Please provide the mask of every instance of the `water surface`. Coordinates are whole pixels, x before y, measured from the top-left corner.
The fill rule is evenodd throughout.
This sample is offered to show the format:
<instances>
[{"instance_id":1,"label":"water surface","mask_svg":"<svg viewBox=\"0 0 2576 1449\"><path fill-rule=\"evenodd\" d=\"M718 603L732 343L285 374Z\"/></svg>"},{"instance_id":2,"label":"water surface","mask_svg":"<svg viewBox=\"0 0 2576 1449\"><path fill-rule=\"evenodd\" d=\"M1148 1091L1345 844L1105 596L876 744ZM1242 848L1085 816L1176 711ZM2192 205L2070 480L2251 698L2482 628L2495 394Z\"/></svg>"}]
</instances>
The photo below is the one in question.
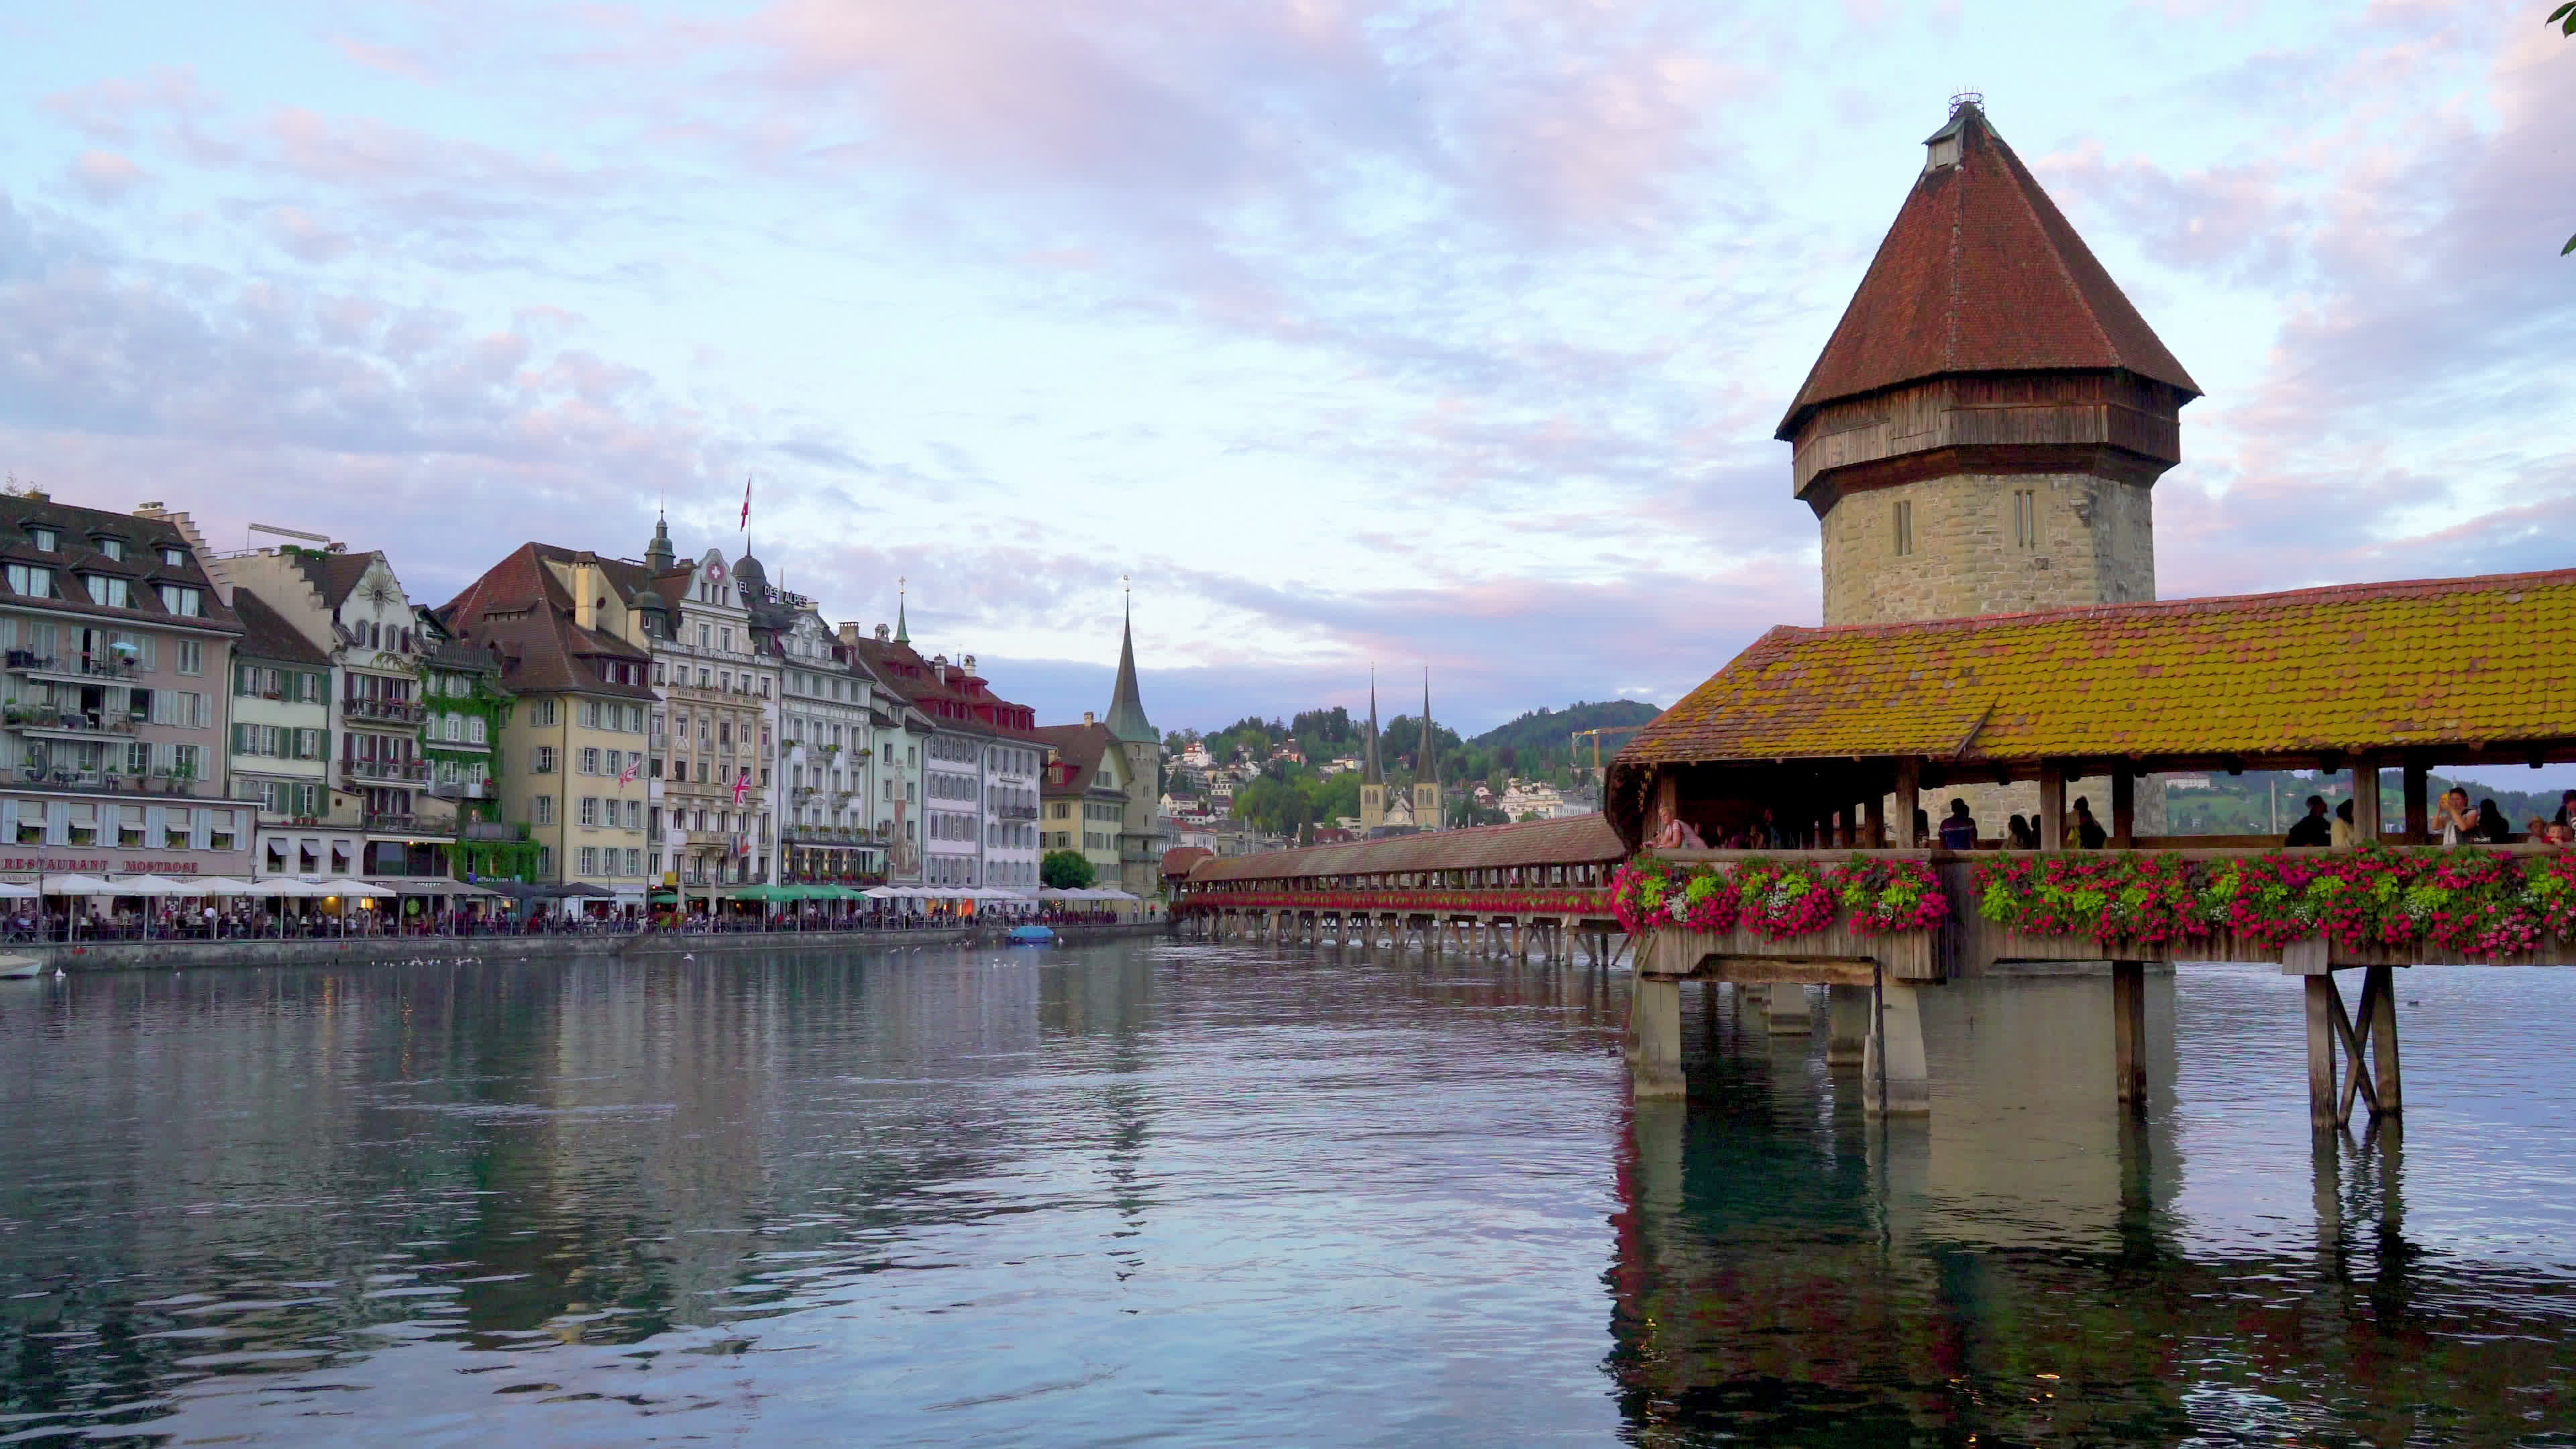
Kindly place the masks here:
<instances>
[{"instance_id":1,"label":"water surface","mask_svg":"<svg viewBox=\"0 0 2576 1449\"><path fill-rule=\"evenodd\" d=\"M1040 953L966 950L113 975L0 985L0 1440L260 1443L1629 1442L2575 1442L2576 1148L2570 1147L2576 976L2466 968L2404 973L2407 1131L2311 1150L2296 986L2264 968L2205 967L2150 981L2154 1098L2142 1122L2110 1106L2106 981L1946 987L1927 1011L1937 1089L1930 1122L1871 1124L1816 1039L1773 1037L1725 991L1687 994L1693 1101L1630 1109L1617 1050L1625 982L1578 968L1142 942Z\"/></svg>"}]
</instances>

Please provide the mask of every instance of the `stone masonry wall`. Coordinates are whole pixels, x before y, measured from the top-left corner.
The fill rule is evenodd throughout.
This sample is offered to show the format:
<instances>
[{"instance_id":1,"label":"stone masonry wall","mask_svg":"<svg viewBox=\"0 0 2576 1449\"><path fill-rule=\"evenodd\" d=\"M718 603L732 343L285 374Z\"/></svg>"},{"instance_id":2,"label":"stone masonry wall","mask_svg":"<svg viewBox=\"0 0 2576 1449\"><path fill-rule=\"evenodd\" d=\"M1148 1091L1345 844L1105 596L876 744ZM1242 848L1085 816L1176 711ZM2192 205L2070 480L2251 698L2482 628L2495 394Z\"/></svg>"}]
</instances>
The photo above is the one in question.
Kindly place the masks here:
<instances>
[{"instance_id":1,"label":"stone masonry wall","mask_svg":"<svg viewBox=\"0 0 2576 1449\"><path fill-rule=\"evenodd\" d=\"M1948 618L2154 598L2151 489L2080 473L2031 475L1954 475L1844 496L1822 521L1823 622L1829 625ZM2036 494L2038 535L2034 547L2016 543L2014 494L2025 489ZM1896 504L1912 504L1913 550L1897 555Z\"/></svg>"}]
</instances>

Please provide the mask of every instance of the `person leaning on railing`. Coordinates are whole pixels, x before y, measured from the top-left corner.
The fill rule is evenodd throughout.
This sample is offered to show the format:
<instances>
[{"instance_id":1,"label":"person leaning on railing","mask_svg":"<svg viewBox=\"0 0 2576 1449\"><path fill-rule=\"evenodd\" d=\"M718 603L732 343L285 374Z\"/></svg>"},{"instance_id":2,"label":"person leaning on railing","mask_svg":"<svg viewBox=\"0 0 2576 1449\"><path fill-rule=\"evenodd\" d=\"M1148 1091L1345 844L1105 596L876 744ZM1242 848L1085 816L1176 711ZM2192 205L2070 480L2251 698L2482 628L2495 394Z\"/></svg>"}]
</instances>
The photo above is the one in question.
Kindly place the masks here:
<instances>
[{"instance_id":1,"label":"person leaning on railing","mask_svg":"<svg viewBox=\"0 0 2576 1449\"><path fill-rule=\"evenodd\" d=\"M2576 820L2571 820L2571 812L2576 812L2576 788L2563 792L2561 804L2554 816L2546 821L2535 815L2529 820L2529 834L2532 841L2563 845L2576 843Z\"/></svg>"},{"instance_id":2,"label":"person leaning on railing","mask_svg":"<svg viewBox=\"0 0 2576 1449\"><path fill-rule=\"evenodd\" d=\"M2291 827L2284 841L2286 847L2325 847L2334 843L2334 828L2329 819L2326 801L2320 795L2311 795L2305 802L2306 814Z\"/></svg>"}]
</instances>

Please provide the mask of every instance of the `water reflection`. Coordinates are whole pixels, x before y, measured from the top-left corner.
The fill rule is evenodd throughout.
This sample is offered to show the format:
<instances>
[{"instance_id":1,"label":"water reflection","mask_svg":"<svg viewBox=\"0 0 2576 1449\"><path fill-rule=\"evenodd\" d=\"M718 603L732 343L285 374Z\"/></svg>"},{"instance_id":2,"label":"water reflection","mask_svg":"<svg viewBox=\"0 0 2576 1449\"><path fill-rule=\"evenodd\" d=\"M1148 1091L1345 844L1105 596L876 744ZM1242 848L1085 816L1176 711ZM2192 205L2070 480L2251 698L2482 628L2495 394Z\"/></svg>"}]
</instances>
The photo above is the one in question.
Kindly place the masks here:
<instances>
[{"instance_id":1,"label":"water reflection","mask_svg":"<svg viewBox=\"0 0 2576 1449\"><path fill-rule=\"evenodd\" d=\"M2226 1102L2246 1086L2245 1058L2273 1059L2264 1028L2295 1034L2293 1016L2191 1014L2198 1040L2178 1036L2176 978L2149 978L2149 1102L2138 1116L2117 1108L2105 1050L2111 1037L2108 983L2077 980L1954 985L1926 1000L1936 1098L1930 1119L1869 1121L1859 1112L1858 1077L1819 1070L1822 1055L1779 1046L1713 991L1691 1103L1638 1103L1627 1148L1611 1368L1641 1442L2119 1441L2320 1442L2562 1442L2576 1420L2562 1387L2575 1367L2576 1268L2484 1262L2475 1241L2434 1245L2408 1233L2405 1136L2395 1125L2254 1165L2242 1160L2263 1130L2210 1131L2204 1087ZM2255 1203L2204 1197L2208 1222L2180 1212L2200 1153L2227 1162L2222 1180L2258 1171L2309 1189L2303 1245ZM2260 976L2205 967L2182 992L2252 1003L2272 993ZM2475 1077L2418 1044L2410 1070L2454 1088ZM2299 1079L2285 1072L2273 1084L2276 1117L2295 1118ZM2562 1204L2550 1236L2569 1257L2571 1221ZM2563 1175L2570 1157L2563 1138L2542 1148ZM2458 1048L2467 1033L2434 1029L2418 1037ZM2450 1118L2475 1117L2454 1089Z\"/></svg>"},{"instance_id":2,"label":"water reflection","mask_svg":"<svg viewBox=\"0 0 2576 1449\"><path fill-rule=\"evenodd\" d=\"M414 966L403 970L142 974L3 984L0 1056L0 1434L295 1443L639 1442L685 1434L753 1441L1701 1442L1736 1433L1797 1442L2527 1439L2563 1429L2576 1247L2563 1042L2576 991L2545 973L2414 973L2407 1129L2309 1151L2294 982L2226 969L2150 981L2148 1110L2113 1106L2105 982L1946 987L1926 1000L1936 1105L1929 1119L1868 1122L1820 996L1802 1037L1718 989L1689 999L1692 1100L1628 1106L1618 1051L1624 982L1580 967L1147 943L1109 949Z\"/></svg>"}]
</instances>

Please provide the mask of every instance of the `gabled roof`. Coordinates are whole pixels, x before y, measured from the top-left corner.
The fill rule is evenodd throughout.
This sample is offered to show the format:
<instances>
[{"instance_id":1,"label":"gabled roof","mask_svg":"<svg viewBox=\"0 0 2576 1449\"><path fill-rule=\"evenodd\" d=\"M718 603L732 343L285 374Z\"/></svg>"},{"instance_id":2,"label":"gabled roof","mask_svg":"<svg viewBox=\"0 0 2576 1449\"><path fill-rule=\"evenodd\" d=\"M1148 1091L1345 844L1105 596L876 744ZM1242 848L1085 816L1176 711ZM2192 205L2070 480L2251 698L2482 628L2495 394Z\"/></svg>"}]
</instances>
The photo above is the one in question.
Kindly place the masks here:
<instances>
[{"instance_id":1,"label":"gabled roof","mask_svg":"<svg viewBox=\"0 0 2576 1449\"><path fill-rule=\"evenodd\" d=\"M1035 742L1033 709L998 697L982 677L971 674L955 663L943 670L903 641L861 637L853 643L854 658L882 685L932 720L937 728L981 733Z\"/></svg>"},{"instance_id":2,"label":"gabled roof","mask_svg":"<svg viewBox=\"0 0 2576 1449\"><path fill-rule=\"evenodd\" d=\"M1193 883L1222 880L1279 880L1303 877L1606 862L1623 858L1628 852L1605 816L1593 814L1554 820L1468 828L1346 844L1320 845L1250 856L1203 861L1189 873Z\"/></svg>"},{"instance_id":3,"label":"gabled roof","mask_svg":"<svg viewBox=\"0 0 2576 1449\"><path fill-rule=\"evenodd\" d=\"M1788 441L1811 410L1825 403L1946 374L2038 370L2125 370L2197 397L2200 391L1976 105L1965 104L1932 140L1954 139L1960 150L1956 164L1926 168L1914 185L1838 325L1780 424L1777 436Z\"/></svg>"},{"instance_id":4,"label":"gabled roof","mask_svg":"<svg viewBox=\"0 0 2576 1449\"><path fill-rule=\"evenodd\" d=\"M61 614L89 617L103 623L157 625L231 633L240 628L234 614L214 586L187 535L168 515L132 515L60 503L38 493L0 493L0 558L52 571L56 594L26 599L23 604ZM126 580L130 604L124 607L92 603L80 578L86 574ZM158 582L197 589L203 615L171 615L153 587ZM60 536L55 551L36 549L29 528L47 526ZM111 537L122 541L125 558L109 559L98 540ZM170 565L160 558L162 548L179 549L182 562ZM18 602L17 596L0 586L0 600Z\"/></svg>"},{"instance_id":5,"label":"gabled roof","mask_svg":"<svg viewBox=\"0 0 2576 1449\"><path fill-rule=\"evenodd\" d=\"M434 615L442 627L467 642L492 649L501 661L503 687L515 693L572 692L650 700L650 652L612 636L579 627L573 621L574 602L546 562L554 557L569 562L576 555L553 546L529 543L508 554ZM599 665L610 662L637 666L633 684L615 683L601 675ZM642 565L622 564L642 582ZM612 572L609 582L618 587L623 581Z\"/></svg>"},{"instance_id":6,"label":"gabled roof","mask_svg":"<svg viewBox=\"0 0 2576 1449\"><path fill-rule=\"evenodd\" d=\"M1030 732L1031 736L1053 748L1056 756L1042 776L1042 797L1065 798L1080 797L1100 783L1100 771L1105 757L1109 755L1114 741L1112 731L1104 723L1040 726Z\"/></svg>"},{"instance_id":7,"label":"gabled roof","mask_svg":"<svg viewBox=\"0 0 2576 1449\"><path fill-rule=\"evenodd\" d=\"M1902 624L1774 629L1639 733L1619 755L1620 765L1909 757L1992 763L2134 755L2213 758L2576 740L2576 569L2551 572L2360 585Z\"/></svg>"},{"instance_id":8,"label":"gabled roof","mask_svg":"<svg viewBox=\"0 0 2576 1449\"><path fill-rule=\"evenodd\" d=\"M239 586L233 591L233 609L244 631L235 648L240 657L313 669L328 669L331 657L312 643L254 591Z\"/></svg>"},{"instance_id":9,"label":"gabled roof","mask_svg":"<svg viewBox=\"0 0 2576 1449\"><path fill-rule=\"evenodd\" d=\"M374 551L362 553L330 552L296 549L289 552L299 569L321 597L326 610L335 612L355 588L370 565L383 555Z\"/></svg>"}]
</instances>

